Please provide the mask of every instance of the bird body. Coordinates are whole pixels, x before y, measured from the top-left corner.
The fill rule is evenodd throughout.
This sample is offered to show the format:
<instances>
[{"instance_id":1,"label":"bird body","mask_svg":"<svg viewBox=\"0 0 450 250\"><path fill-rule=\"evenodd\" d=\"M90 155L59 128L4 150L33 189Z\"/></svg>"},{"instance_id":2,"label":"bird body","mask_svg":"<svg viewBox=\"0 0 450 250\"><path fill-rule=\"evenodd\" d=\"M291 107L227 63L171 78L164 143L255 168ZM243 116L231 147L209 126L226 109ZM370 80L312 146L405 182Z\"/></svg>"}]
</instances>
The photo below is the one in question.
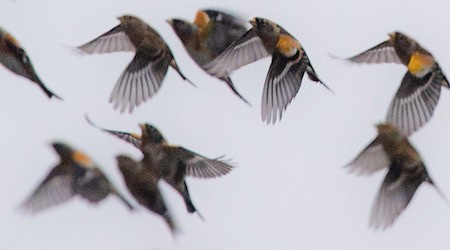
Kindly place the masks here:
<instances>
[{"instance_id":1,"label":"bird body","mask_svg":"<svg viewBox=\"0 0 450 250\"><path fill-rule=\"evenodd\" d=\"M79 50L88 54L99 54L123 51L134 51L135 55L133 59L122 74L115 86L110 97L110 102L114 103L114 108L119 108L122 113L127 109L130 113L138 106L152 97L159 91L168 70L169 66L176 70L179 75L185 80L192 84L184 75L180 70L176 62L170 49L161 36L151 27L140 19L130 15L125 15L118 18L121 23L109 31L103 34L91 41L78 47Z\"/></svg>"},{"instance_id":2,"label":"bird body","mask_svg":"<svg viewBox=\"0 0 450 250\"><path fill-rule=\"evenodd\" d=\"M279 25L265 18L255 17L250 22L253 27L240 38L232 44L212 62L205 66L209 73L218 77L229 74L243 66L254 62L270 55L272 56L272 61L267 74L264 86L262 99L261 110L262 120L269 124L281 119L283 113L297 94L302 82L303 76L306 72L308 76L312 81L320 83L328 89L330 88L320 80L311 64L309 59L300 42Z\"/></svg>"},{"instance_id":3,"label":"bird body","mask_svg":"<svg viewBox=\"0 0 450 250\"><path fill-rule=\"evenodd\" d=\"M2 64L11 71L30 80L38 85L46 95L50 98L54 97L61 100L61 98L47 88L44 84L40 79L35 71L30 59L25 51L21 46L17 40L8 32L0 27L0 63Z\"/></svg>"},{"instance_id":4,"label":"bird body","mask_svg":"<svg viewBox=\"0 0 450 250\"><path fill-rule=\"evenodd\" d=\"M369 224L370 226L376 229L385 229L391 226L402 212L407 207L419 186L424 182L427 182L435 188L441 196L445 198L429 175L423 162L419 154L408 140L406 134L399 130L393 124L377 124L378 135L349 165L351 171L361 174L372 174L387 167L388 171L380 188L373 204Z\"/></svg>"},{"instance_id":5,"label":"bird body","mask_svg":"<svg viewBox=\"0 0 450 250\"><path fill-rule=\"evenodd\" d=\"M439 99L442 85L449 88L450 84L432 54L424 48L416 41L408 36L400 32L394 32L389 34L389 39L355 56L348 58L348 61L356 63L395 63L405 65L407 69L400 86L396 94L389 107L385 122L394 124L405 133L409 135L425 125L430 120L433 115Z\"/></svg>"},{"instance_id":6,"label":"bird body","mask_svg":"<svg viewBox=\"0 0 450 250\"><path fill-rule=\"evenodd\" d=\"M36 189L22 205L24 210L34 213L39 212L51 206L56 205L68 200L77 195L87 200L92 203L97 203L104 199L111 193L117 196L130 210L134 209L124 196L121 195L104 174L87 155L79 151L73 149L67 145L59 142L51 144L60 157L60 163L55 166Z\"/></svg>"},{"instance_id":7,"label":"bird body","mask_svg":"<svg viewBox=\"0 0 450 250\"><path fill-rule=\"evenodd\" d=\"M214 10L199 10L196 15L195 19L192 23L179 19L171 19L167 21L172 27L190 56L202 69L209 73L204 67L207 65L220 55L223 51L247 31L244 23L238 18L230 14ZM236 89L228 73L215 77L227 83L228 87L242 100L248 104L249 103Z\"/></svg>"},{"instance_id":8,"label":"bird body","mask_svg":"<svg viewBox=\"0 0 450 250\"><path fill-rule=\"evenodd\" d=\"M159 179L152 171L148 171L142 166L142 162L137 162L127 156L119 155L117 158L118 167L122 175L127 188L133 196L138 202L140 204L163 218L173 234L175 234L177 230L176 226L165 204L165 202L157 185Z\"/></svg>"}]
</instances>

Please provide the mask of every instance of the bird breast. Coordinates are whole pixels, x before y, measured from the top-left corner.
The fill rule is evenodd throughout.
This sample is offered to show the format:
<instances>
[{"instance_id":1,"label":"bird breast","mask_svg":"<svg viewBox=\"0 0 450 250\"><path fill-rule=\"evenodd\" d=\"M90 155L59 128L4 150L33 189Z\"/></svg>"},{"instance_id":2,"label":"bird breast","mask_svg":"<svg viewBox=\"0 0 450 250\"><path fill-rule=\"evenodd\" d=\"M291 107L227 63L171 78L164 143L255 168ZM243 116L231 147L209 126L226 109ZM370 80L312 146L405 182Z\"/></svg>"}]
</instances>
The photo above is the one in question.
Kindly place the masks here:
<instances>
[{"instance_id":1,"label":"bird breast","mask_svg":"<svg viewBox=\"0 0 450 250\"><path fill-rule=\"evenodd\" d=\"M276 45L277 50L283 55L288 58L293 56L299 51L300 47L300 45L298 41L294 39L290 36L286 35L280 35L279 39Z\"/></svg>"}]
</instances>

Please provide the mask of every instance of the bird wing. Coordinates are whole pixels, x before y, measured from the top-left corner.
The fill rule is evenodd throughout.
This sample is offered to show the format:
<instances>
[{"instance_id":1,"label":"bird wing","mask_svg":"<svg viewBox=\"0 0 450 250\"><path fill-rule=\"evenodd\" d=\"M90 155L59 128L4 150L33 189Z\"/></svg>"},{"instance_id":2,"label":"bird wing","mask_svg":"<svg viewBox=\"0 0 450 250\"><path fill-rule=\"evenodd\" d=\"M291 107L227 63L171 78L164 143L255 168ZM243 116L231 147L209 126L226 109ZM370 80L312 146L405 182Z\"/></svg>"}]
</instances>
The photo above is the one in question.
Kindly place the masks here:
<instances>
[{"instance_id":1,"label":"bird wing","mask_svg":"<svg viewBox=\"0 0 450 250\"><path fill-rule=\"evenodd\" d=\"M207 158L203 156L181 147L177 147L176 149L178 152L177 154L181 156L181 160L184 164L186 168L186 175L189 176L199 178L213 178L222 176L228 174L234 167L230 165L224 161L220 159L223 157L212 159Z\"/></svg>"},{"instance_id":2,"label":"bird wing","mask_svg":"<svg viewBox=\"0 0 450 250\"><path fill-rule=\"evenodd\" d=\"M73 189L73 178L70 174L62 172L60 167L55 167L47 176L31 195L22 203L21 208L28 212L32 213L36 213L41 211L47 208L64 202L68 200L73 197L75 193Z\"/></svg>"},{"instance_id":3,"label":"bird wing","mask_svg":"<svg viewBox=\"0 0 450 250\"><path fill-rule=\"evenodd\" d=\"M106 129L97 125L91 121L87 115L85 115L85 118L89 124L95 128L99 129L116 137L131 144L137 148L140 149L141 145L141 140L140 136L132 133L125 132L112 130Z\"/></svg>"},{"instance_id":4,"label":"bird wing","mask_svg":"<svg viewBox=\"0 0 450 250\"><path fill-rule=\"evenodd\" d=\"M403 78L402 82L395 96L390 105L386 119L387 122L396 125L400 130L409 135L424 125L431 119L440 97L441 89L445 77L439 69L434 71L421 78L418 78L407 72Z\"/></svg>"},{"instance_id":5,"label":"bird wing","mask_svg":"<svg viewBox=\"0 0 450 250\"><path fill-rule=\"evenodd\" d=\"M369 225L375 229L379 229L383 230L391 226L402 212L408 205L417 189L424 179L422 178L424 167L422 162L421 165L414 168L407 169L402 166L399 166L393 163L390 168L382 184L372 207L370 218Z\"/></svg>"},{"instance_id":6,"label":"bird wing","mask_svg":"<svg viewBox=\"0 0 450 250\"><path fill-rule=\"evenodd\" d=\"M386 41L379 44L355 56L345 59L351 62L358 63L395 63L400 64L402 63L400 59L396 54L395 49L392 45L390 41Z\"/></svg>"},{"instance_id":7,"label":"bird wing","mask_svg":"<svg viewBox=\"0 0 450 250\"><path fill-rule=\"evenodd\" d=\"M298 50L296 54L289 58L288 58L277 52L274 52L269 70L266 78L262 96L261 112L262 118L267 124L274 123L279 119L281 120L283 112L296 95L301 85L302 79L307 67L307 63L300 53L304 51ZM299 60L298 57L302 57Z\"/></svg>"},{"instance_id":8,"label":"bird wing","mask_svg":"<svg viewBox=\"0 0 450 250\"><path fill-rule=\"evenodd\" d=\"M147 51L137 51L135 57L122 74L111 93L110 100L114 105L115 109L120 108L120 112L123 113L128 107L130 114L133 110L133 109L141 104L157 93L161 86L168 69L169 63L170 63L164 55L164 49L159 49L161 50L151 52L151 54Z\"/></svg>"},{"instance_id":9,"label":"bird wing","mask_svg":"<svg viewBox=\"0 0 450 250\"><path fill-rule=\"evenodd\" d=\"M241 67L261 59L270 55L265 48L261 39L257 35L254 29L250 29L240 38L233 43L224 51L216 58L212 61L202 66L203 69L211 75L215 76L219 78L224 78L228 77L231 72L240 68Z\"/></svg>"},{"instance_id":10,"label":"bird wing","mask_svg":"<svg viewBox=\"0 0 450 250\"><path fill-rule=\"evenodd\" d=\"M107 32L103 34L91 41L85 44L78 47L77 48L81 51L87 54L99 54L115 52L130 51L135 51L135 47L129 39L123 29L121 25L118 25Z\"/></svg>"},{"instance_id":11,"label":"bird wing","mask_svg":"<svg viewBox=\"0 0 450 250\"><path fill-rule=\"evenodd\" d=\"M377 137L350 163L346 166L350 168L350 172L354 173L358 175L371 175L377 171L387 167L390 165L390 161L383 147L379 138Z\"/></svg>"}]
</instances>

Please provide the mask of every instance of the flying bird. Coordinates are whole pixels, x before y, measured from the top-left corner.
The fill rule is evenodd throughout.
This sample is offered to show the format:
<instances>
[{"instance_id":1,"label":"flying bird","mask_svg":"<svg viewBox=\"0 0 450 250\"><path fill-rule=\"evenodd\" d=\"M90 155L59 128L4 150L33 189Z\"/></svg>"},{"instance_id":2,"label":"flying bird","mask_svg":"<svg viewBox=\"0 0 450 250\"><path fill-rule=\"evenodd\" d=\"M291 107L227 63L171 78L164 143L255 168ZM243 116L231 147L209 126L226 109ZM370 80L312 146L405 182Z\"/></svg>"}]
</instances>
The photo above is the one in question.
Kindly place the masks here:
<instances>
[{"instance_id":1,"label":"flying bird","mask_svg":"<svg viewBox=\"0 0 450 250\"><path fill-rule=\"evenodd\" d=\"M296 95L301 85L303 76L305 72L312 81L320 83L331 91L331 89L320 80L313 67L305 51L300 42L279 25L267 19L256 17L250 21L252 28L230 46L214 60L205 66L207 72L217 77L228 75L235 70L246 65L268 56L272 55L272 61L265 81L262 98L262 120L268 124L276 122L281 119L284 111Z\"/></svg>"},{"instance_id":2,"label":"flying bird","mask_svg":"<svg viewBox=\"0 0 450 250\"><path fill-rule=\"evenodd\" d=\"M127 156L121 155L116 157L118 166L127 187L130 192L141 205L144 206L151 211L161 216L169 227L174 236L178 230L166 206L163 198L157 185L159 178L150 171L148 171L143 167L141 162L137 162Z\"/></svg>"},{"instance_id":3,"label":"flying bird","mask_svg":"<svg viewBox=\"0 0 450 250\"><path fill-rule=\"evenodd\" d=\"M171 19L167 20L183 44L188 53L191 57L202 69L206 70L205 66L216 58L229 46L247 32L246 23L239 18L230 14L215 10L206 9L197 11L194 21L192 23L181 19ZM225 82L234 93L241 99L248 104L250 104L236 89L229 75L227 74L216 77Z\"/></svg>"},{"instance_id":4,"label":"flying bird","mask_svg":"<svg viewBox=\"0 0 450 250\"><path fill-rule=\"evenodd\" d=\"M383 181L373 204L370 217L369 226L374 228L383 230L391 226L408 205L420 185L425 182L431 184L446 201L446 198L438 188L427 172L425 165L416 149L411 145L403 131L399 130L393 124L377 124L378 135L348 166L351 172L361 175L370 175L380 170L387 168L388 172Z\"/></svg>"},{"instance_id":5,"label":"flying bird","mask_svg":"<svg viewBox=\"0 0 450 250\"><path fill-rule=\"evenodd\" d=\"M143 161L147 162L146 167L157 176L163 179L170 185L179 192L185 202L188 212L192 213L197 212L202 219L201 213L199 214L190 197L187 184L185 180L185 176L189 176L197 178L213 178L228 174L234 168L219 158L210 159L182 147L168 144L161 132L155 126L148 124L140 124L141 134L132 133L113 130L103 128L96 125L86 116L87 121L93 126L103 131L129 143L136 147L143 153L144 157ZM153 152L158 150L160 157L156 161L153 156L149 162L147 159L148 151Z\"/></svg>"},{"instance_id":6,"label":"flying bird","mask_svg":"<svg viewBox=\"0 0 450 250\"><path fill-rule=\"evenodd\" d=\"M55 142L51 145L60 158L60 162L54 167L31 195L26 200L21 206L24 210L32 213L36 213L55 205L61 204L75 196L79 196L85 199L91 203L97 203L103 200L110 194L116 195L130 210L134 209L130 202L123 196L118 191L110 182L106 176L86 154L76 150L65 144L59 142Z\"/></svg>"},{"instance_id":7,"label":"flying bird","mask_svg":"<svg viewBox=\"0 0 450 250\"><path fill-rule=\"evenodd\" d=\"M394 124L408 135L411 134L423 126L430 120L433 115L439 99L442 85L448 88L450 87L447 79L433 55L416 41L408 36L400 32L394 32L389 34L389 39L355 56L348 58L347 60L354 63L395 63L407 66L407 71L403 78L399 88L389 107L386 122Z\"/></svg>"},{"instance_id":8,"label":"flying bird","mask_svg":"<svg viewBox=\"0 0 450 250\"><path fill-rule=\"evenodd\" d=\"M0 63L2 64L11 71L19 75L27 78L38 85L46 95L50 98L54 97L58 99L62 100L60 97L47 88L44 84L40 79L34 69L30 59L25 51L21 46L17 40L8 32L0 27Z\"/></svg>"},{"instance_id":9,"label":"flying bird","mask_svg":"<svg viewBox=\"0 0 450 250\"><path fill-rule=\"evenodd\" d=\"M124 51L131 51L135 52L134 58L121 75L112 92L109 100L114 104L115 109L119 108L122 114L126 109L131 113L133 109L153 96L159 91L168 70L169 66L176 70L183 79L195 86L190 80L186 78L179 68L169 47L159 34L151 27L140 19L134 16L128 15L119 17L120 24L100 36L89 42L78 47L79 50L87 54L100 54Z\"/></svg>"}]
</instances>

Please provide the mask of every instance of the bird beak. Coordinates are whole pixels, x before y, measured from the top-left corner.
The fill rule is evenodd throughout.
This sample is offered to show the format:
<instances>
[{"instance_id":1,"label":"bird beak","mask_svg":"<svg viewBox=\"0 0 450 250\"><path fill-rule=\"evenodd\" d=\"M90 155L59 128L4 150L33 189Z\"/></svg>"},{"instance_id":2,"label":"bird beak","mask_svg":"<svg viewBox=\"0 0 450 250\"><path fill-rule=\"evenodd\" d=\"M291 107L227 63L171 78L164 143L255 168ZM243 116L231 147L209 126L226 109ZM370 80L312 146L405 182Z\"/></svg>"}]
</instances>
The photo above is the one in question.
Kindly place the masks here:
<instances>
[{"instance_id":1,"label":"bird beak","mask_svg":"<svg viewBox=\"0 0 450 250\"><path fill-rule=\"evenodd\" d=\"M388 33L388 35L392 40L395 36L395 32L390 32L392 33Z\"/></svg>"},{"instance_id":2,"label":"bird beak","mask_svg":"<svg viewBox=\"0 0 450 250\"><path fill-rule=\"evenodd\" d=\"M146 127L144 123L139 123L141 124L138 124L142 131L144 131Z\"/></svg>"},{"instance_id":3,"label":"bird beak","mask_svg":"<svg viewBox=\"0 0 450 250\"><path fill-rule=\"evenodd\" d=\"M249 20L249 22L252 26L256 26L256 18L251 18L253 19Z\"/></svg>"},{"instance_id":4,"label":"bird beak","mask_svg":"<svg viewBox=\"0 0 450 250\"><path fill-rule=\"evenodd\" d=\"M171 19L166 19L168 20L164 20L172 26L173 24L173 20Z\"/></svg>"}]
</instances>

